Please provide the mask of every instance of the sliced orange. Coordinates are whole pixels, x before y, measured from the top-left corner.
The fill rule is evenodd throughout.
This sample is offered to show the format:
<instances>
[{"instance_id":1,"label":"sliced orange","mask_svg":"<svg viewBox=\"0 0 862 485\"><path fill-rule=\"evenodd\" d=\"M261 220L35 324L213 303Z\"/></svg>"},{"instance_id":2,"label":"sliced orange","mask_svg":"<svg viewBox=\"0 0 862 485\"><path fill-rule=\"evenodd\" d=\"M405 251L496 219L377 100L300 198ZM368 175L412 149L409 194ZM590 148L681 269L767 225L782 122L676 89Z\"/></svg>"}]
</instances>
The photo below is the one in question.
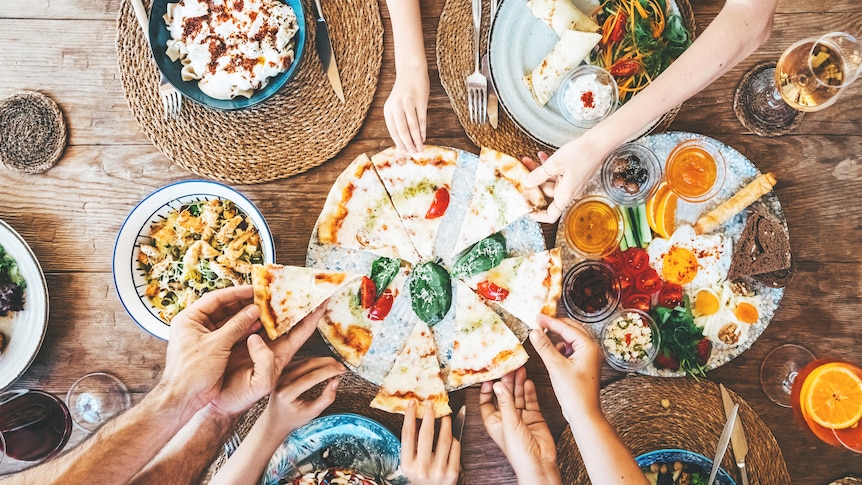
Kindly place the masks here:
<instances>
[{"instance_id":1,"label":"sliced orange","mask_svg":"<svg viewBox=\"0 0 862 485\"><path fill-rule=\"evenodd\" d=\"M651 229L657 233L656 216L657 208L660 201L670 190L670 189L666 182L662 181L658 186L655 193L646 200L645 209L647 221Z\"/></svg>"},{"instance_id":2,"label":"sliced orange","mask_svg":"<svg viewBox=\"0 0 862 485\"><path fill-rule=\"evenodd\" d=\"M675 217L678 198L676 194L669 190L663 197L657 206L655 219L656 225L655 231L662 237L666 239L670 238L675 229Z\"/></svg>"},{"instance_id":3,"label":"sliced orange","mask_svg":"<svg viewBox=\"0 0 862 485\"><path fill-rule=\"evenodd\" d=\"M800 396L803 413L819 425L831 429L846 429L858 424L862 416L862 379L849 364L838 362L832 362L820 366L814 369L804 381Z\"/></svg>"}]
</instances>

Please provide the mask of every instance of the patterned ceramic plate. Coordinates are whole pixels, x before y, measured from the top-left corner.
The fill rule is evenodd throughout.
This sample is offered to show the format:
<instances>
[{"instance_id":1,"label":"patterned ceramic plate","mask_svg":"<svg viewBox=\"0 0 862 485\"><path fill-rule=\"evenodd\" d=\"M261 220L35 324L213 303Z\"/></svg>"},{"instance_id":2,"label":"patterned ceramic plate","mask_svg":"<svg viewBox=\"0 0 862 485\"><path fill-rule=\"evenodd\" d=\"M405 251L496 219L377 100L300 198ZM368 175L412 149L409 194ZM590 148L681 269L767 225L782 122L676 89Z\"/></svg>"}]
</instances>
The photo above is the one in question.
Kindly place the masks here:
<instances>
[{"instance_id":1,"label":"patterned ceramic plate","mask_svg":"<svg viewBox=\"0 0 862 485\"><path fill-rule=\"evenodd\" d=\"M675 462L679 462L691 466L699 468L705 482L708 477L714 462L705 456L690 451L677 449L664 449L643 454L635 458L640 468L648 468L653 464L661 464L666 463L671 465ZM719 485L735 485L735 483L729 475L724 469L720 468L714 482Z\"/></svg>"}]
</instances>

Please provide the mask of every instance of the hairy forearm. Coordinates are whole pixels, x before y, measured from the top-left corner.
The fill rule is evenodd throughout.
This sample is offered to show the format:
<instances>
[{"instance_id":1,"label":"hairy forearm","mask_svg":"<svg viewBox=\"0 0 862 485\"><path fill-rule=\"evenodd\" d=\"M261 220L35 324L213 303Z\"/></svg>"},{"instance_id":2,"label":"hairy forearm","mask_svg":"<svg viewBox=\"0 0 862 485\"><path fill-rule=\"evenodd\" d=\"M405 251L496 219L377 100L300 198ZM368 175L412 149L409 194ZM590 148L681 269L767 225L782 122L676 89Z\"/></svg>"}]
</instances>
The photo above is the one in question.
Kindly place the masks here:
<instances>
[{"instance_id":1,"label":"hairy forearm","mask_svg":"<svg viewBox=\"0 0 862 485\"><path fill-rule=\"evenodd\" d=\"M231 416L214 410L208 406L197 413L168 443L148 465L131 480L132 485L157 483L164 485L182 485L199 483L207 469L222 449L222 445L233 431L239 420L239 416Z\"/></svg>"},{"instance_id":2,"label":"hairy forearm","mask_svg":"<svg viewBox=\"0 0 862 485\"><path fill-rule=\"evenodd\" d=\"M427 61L425 55L419 0L387 0L387 6L389 10L392 27L396 68L396 73L418 69L427 71Z\"/></svg>"},{"instance_id":3,"label":"hairy forearm","mask_svg":"<svg viewBox=\"0 0 862 485\"><path fill-rule=\"evenodd\" d=\"M572 419L570 423L572 431L591 481L594 485L623 485L636 484L641 485L646 483L646 479L628 449L599 409L588 413L583 413Z\"/></svg>"}]
</instances>

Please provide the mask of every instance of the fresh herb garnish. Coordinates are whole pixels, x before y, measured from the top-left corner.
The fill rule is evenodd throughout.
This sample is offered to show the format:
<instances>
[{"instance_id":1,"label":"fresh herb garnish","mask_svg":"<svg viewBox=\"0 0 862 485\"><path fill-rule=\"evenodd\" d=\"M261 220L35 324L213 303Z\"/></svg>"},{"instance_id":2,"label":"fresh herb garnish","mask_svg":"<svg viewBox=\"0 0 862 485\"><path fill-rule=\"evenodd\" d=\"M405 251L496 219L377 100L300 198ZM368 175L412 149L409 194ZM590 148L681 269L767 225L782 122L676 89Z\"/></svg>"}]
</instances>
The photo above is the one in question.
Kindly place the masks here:
<instances>
[{"instance_id":1,"label":"fresh herb garnish","mask_svg":"<svg viewBox=\"0 0 862 485\"><path fill-rule=\"evenodd\" d=\"M19 272L17 262L9 256L8 256L4 248L0 245L0 316L5 316L12 311L19 311L23 310L24 304L24 290L26 287L26 282Z\"/></svg>"},{"instance_id":2,"label":"fresh herb garnish","mask_svg":"<svg viewBox=\"0 0 862 485\"><path fill-rule=\"evenodd\" d=\"M652 311L652 315L657 323L661 337L661 347L656 362L661 365L661 361L669 362L678 361L678 368L690 375L697 377L705 377L706 367L698 361L696 351L698 343L704 338L703 329L695 324L689 300L686 294L684 298L684 304L673 309L660 306L655 307Z\"/></svg>"},{"instance_id":3,"label":"fresh herb garnish","mask_svg":"<svg viewBox=\"0 0 862 485\"><path fill-rule=\"evenodd\" d=\"M401 260L396 258L394 259L385 257L381 257L372 262L371 279L375 284L376 290L376 297L380 297L385 289L390 284L397 274L400 268Z\"/></svg>"},{"instance_id":4,"label":"fresh herb garnish","mask_svg":"<svg viewBox=\"0 0 862 485\"><path fill-rule=\"evenodd\" d=\"M466 253L457 260L452 269L452 273L453 277L462 278L471 276L488 270L499 265L506 256L507 248L505 239L501 233L496 233L478 242Z\"/></svg>"},{"instance_id":5,"label":"fresh herb garnish","mask_svg":"<svg viewBox=\"0 0 862 485\"><path fill-rule=\"evenodd\" d=\"M432 326L441 321L449 310L452 302L452 292L450 276L446 270L434 262L426 262L418 265L414 268L409 286L413 310L421 320Z\"/></svg>"}]
</instances>

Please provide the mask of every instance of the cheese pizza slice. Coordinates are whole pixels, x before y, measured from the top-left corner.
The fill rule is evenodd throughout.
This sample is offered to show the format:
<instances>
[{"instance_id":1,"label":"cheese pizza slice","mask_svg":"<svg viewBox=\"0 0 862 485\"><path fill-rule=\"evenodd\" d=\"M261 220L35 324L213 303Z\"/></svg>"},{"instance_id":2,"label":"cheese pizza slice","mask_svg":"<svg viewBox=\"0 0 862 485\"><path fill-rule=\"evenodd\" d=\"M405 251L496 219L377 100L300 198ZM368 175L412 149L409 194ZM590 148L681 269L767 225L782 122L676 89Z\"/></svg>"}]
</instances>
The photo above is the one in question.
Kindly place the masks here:
<instances>
[{"instance_id":1,"label":"cheese pizza slice","mask_svg":"<svg viewBox=\"0 0 862 485\"><path fill-rule=\"evenodd\" d=\"M412 155L406 154L392 147L373 156L372 161L397 210L417 251L425 259L432 258L435 240L438 229L449 204L453 178L458 158L458 151L436 146L426 146L423 150Z\"/></svg>"},{"instance_id":2,"label":"cheese pizza slice","mask_svg":"<svg viewBox=\"0 0 862 485\"><path fill-rule=\"evenodd\" d=\"M427 325L419 320L396 359L393 367L383 381L378 393L371 403L371 407L394 413L404 414L410 401L417 401L417 418L424 418L425 402L431 401L433 405L435 418L451 414L447 396L437 356L437 347Z\"/></svg>"},{"instance_id":3,"label":"cheese pizza slice","mask_svg":"<svg viewBox=\"0 0 862 485\"><path fill-rule=\"evenodd\" d=\"M456 326L448 382L451 387L460 387L498 378L524 365L528 359L528 355L518 339L501 318L492 310L462 281L456 280L457 291L455 320Z\"/></svg>"},{"instance_id":4,"label":"cheese pizza slice","mask_svg":"<svg viewBox=\"0 0 862 485\"><path fill-rule=\"evenodd\" d=\"M368 251L385 257L402 259L414 263L419 261L419 257L371 161L366 155L362 154L358 157L340 174L329 193L318 221L318 239L323 244L335 244L348 248Z\"/></svg>"},{"instance_id":5,"label":"cheese pizza slice","mask_svg":"<svg viewBox=\"0 0 862 485\"><path fill-rule=\"evenodd\" d=\"M355 367L360 367L363 358L370 348L373 338L377 336L392 307L395 300L401 295L410 270L406 266L399 269L397 274L385 288L380 290L370 284L375 294L371 298L365 295L369 288L368 277L360 278L345 286L332 296L318 325L319 331L346 362Z\"/></svg>"},{"instance_id":6,"label":"cheese pizza slice","mask_svg":"<svg viewBox=\"0 0 862 485\"><path fill-rule=\"evenodd\" d=\"M499 265L487 271L466 278L465 282L484 299L493 301L513 316L519 319L531 328L538 328L537 319L539 314L556 316L557 306L561 294L562 282L561 248L554 248L549 250L518 257L504 259Z\"/></svg>"},{"instance_id":7,"label":"cheese pizza slice","mask_svg":"<svg viewBox=\"0 0 862 485\"><path fill-rule=\"evenodd\" d=\"M463 222L458 239L453 252L457 254L474 243L498 231L527 214L544 207L546 202L539 187L527 189L522 182L529 171L521 162L513 157L491 149L482 147L469 208Z\"/></svg>"},{"instance_id":8,"label":"cheese pizza slice","mask_svg":"<svg viewBox=\"0 0 862 485\"><path fill-rule=\"evenodd\" d=\"M269 337L273 340L288 331L338 290L362 276L351 273L316 270L311 268L269 264L265 265L252 265L252 282L255 302L261 310L260 319Z\"/></svg>"}]
</instances>

